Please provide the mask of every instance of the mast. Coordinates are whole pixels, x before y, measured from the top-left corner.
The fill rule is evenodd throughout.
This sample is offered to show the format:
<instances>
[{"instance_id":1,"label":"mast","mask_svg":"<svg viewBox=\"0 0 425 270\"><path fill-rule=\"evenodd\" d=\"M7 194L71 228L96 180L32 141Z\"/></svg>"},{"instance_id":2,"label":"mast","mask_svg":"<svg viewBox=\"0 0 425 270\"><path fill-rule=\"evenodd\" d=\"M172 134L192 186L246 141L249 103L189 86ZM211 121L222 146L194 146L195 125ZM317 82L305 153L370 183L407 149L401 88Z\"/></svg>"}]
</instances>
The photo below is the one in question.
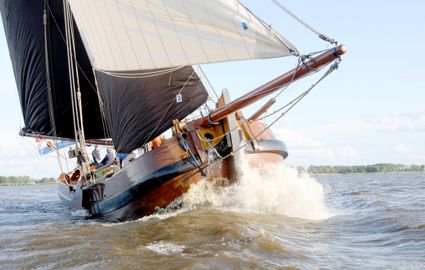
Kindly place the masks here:
<instances>
[{"instance_id":1,"label":"mast","mask_svg":"<svg viewBox=\"0 0 425 270\"><path fill-rule=\"evenodd\" d=\"M84 131L82 107L81 95L78 70L78 65L75 58L76 54L75 47L75 41L73 20L71 10L67 0L63 0L64 11L65 27L66 39L68 62L68 66L72 107L74 128L76 147L76 155L78 159L77 162L82 168L83 172L83 177L89 176L89 164Z\"/></svg>"},{"instance_id":2,"label":"mast","mask_svg":"<svg viewBox=\"0 0 425 270\"><path fill-rule=\"evenodd\" d=\"M347 49L345 45L341 45L326 51L310 60L302 65L284 74L255 89L243 96L229 103L222 107L216 109L209 113L209 115L194 121L195 126L201 127L210 125L224 118L228 115L247 106L272 93L278 90L282 87L300 78L310 74L330 63L346 53Z\"/></svg>"},{"instance_id":3,"label":"mast","mask_svg":"<svg viewBox=\"0 0 425 270\"><path fill-rule=\"evenodd\" d=\"M49 114L50 122L54 137L57 137L56 125L55 120L53 105L52 89L51 84L49 51L48 44L49 40L48 27L48 14L47 10L48 6L48 0L44 0L44 5L43 19L44 45L45 60L46 72L46 78L47 90ZM56 145L56 154L59 166L62 173L63 171L62 163L60 158L59 149ZM57 140L55 140L55 144L57 145Z\"/></svg>"}]
</instances>

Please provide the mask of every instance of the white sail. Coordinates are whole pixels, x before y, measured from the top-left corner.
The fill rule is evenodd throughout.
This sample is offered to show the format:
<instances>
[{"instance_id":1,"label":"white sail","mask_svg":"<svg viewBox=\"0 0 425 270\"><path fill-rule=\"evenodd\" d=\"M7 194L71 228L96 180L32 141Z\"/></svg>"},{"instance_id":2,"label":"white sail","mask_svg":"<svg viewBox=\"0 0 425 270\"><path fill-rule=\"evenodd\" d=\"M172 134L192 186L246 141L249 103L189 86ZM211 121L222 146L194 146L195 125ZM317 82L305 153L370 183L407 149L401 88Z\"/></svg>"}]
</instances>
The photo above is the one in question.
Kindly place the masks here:
<instances>
[{"instance_id":1,"label":"white sail","mask_svg":"<svg viewBox=\"0 0 425 270\"><path fill-rule=\"evenodd\" d=\"M236 0L68 0L93 66L96 69L109 71L142 70L197 64L257 58L268 58L289 55L291 50L296 51L295 47L284 38L265 25Z\"/></svg>"}]
</instances>

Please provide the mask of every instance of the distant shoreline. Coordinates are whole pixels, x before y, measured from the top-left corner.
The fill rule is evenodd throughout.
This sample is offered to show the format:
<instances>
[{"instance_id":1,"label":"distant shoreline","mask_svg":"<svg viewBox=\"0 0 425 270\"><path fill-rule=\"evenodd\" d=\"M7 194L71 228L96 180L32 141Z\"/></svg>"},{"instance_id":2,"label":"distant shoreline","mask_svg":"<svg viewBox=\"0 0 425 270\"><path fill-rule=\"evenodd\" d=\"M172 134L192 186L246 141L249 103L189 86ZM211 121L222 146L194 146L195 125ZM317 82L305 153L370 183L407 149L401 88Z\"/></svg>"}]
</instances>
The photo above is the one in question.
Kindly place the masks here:
<instances>
[{"instance_id":1,"label":"distant shoreline","mask_svg":"<svg viewBox=\"0 0 425 270\"><path fill-rule=\"evenodd\" d=\"M47 182L43 183L0 183L0 187L3 186L37 186L52 185L57 183L55 182Z\"/></svg>"},{"instance_id":2,"label":"distant shoreline","mask_svg":"<svg viewBox=\"0 0 425 270\"><path fill-rule=\"evenodd\" d=\"M343 166L334 166L326 165L318 166L312 165L307 168L301 167L300 166L298 170L301 172L306 172L313 175L322 174L345 174L368 173L392 173L415 172L425 172L425 165L406 165L400 164L380 163L377 164L365 165Z\"/></svg>"},{"instance_id":3,"label":"distant shoreline","mask_svg":"<svg viewBox=\"0 0 425 270\"><path fill-rule=\"evenodd\" d=\"M41 185L52 184L56 183L56 179L52 177L46 177L39 179L35 179L29 176L0 176L0 186L16 186L37 185Z\"/></svg>"},{"instance_id":4,"label":"distant shoreline","mask_svg":"<svg viewBox=\"0 0 425 270\"><path fill-rule=\"evenodd\" d=\"M309 173L309 175L347 175L364 174L402 174L419 173L425 173L425 171L394 171L392 172L367 172L349 173Z\"/></svg>"},{"instance_id":5,"label":"distant shoreline","mask_svg":"<svg viewBox=\"0 0 425 270\"><path fill-rule=\"evenodd\" d=\"M383 174L392 173L390 174L399 173L425 173L425 165L405 165L401 164L379 163L378 164L353 166L336 166L324 165L318 166L312 165L306 168L302 166L297 167L299 173L307 173L310 175L336 175L359 174L368 174L372 173L375 174L379 173ZM52 177L46 177L39 179L35 179L28 176L0 176L0 186L22 186L45 185L54 184L56 183L56 179Z\"/></svg>"}]
</instances>

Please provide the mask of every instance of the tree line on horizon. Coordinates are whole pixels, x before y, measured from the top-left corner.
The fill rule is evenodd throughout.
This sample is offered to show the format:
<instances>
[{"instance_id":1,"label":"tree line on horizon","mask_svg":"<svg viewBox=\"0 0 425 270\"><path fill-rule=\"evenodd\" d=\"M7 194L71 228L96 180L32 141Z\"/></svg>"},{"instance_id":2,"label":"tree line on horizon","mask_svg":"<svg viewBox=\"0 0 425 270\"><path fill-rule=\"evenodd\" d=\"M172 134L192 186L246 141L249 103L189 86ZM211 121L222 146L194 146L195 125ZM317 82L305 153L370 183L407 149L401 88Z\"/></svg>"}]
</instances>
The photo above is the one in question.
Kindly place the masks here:
<instances>
[{"instance_id":1,"label":"tree line on horizon","mask_svg":"<svg viewBox=\"0 0 425 270\"><path fill-rule=\"evenodd\" d=\"M312 165L307 168L301 167L298 168L300 172L306 172L310 174L340 174L363 173L379 173L402 172L425 172L425 165L406 165L400 164L380 163L378 164L369 165L349 166L336 166L324 165L320 166ZM35 179L28 176L0 176L0 185L20 185L41 184L52 183L56 182L56 179L52 177L46 177L39 179Z\"/></svg>"},{"instance_id":2,"label":"tree line on horizon","mask_svg":"<svg viewBox=\"0 0 425 270\"><path fill-rule=\"evenodd\" d=\"M29 176L0 176L0 185L23 185L38 184L53 183L57 180L56 179L52 177L45 177L40 179L36 179L32 178Z\"/></svg>"},{"instance_id":3,"label":"tree line on horizon","mask_svg":"<svg viewBox=\"0 0 425 270\"><path fill-rule=\"evenodd\" d=\"M399 164L381 163L378 164L367 165L353 166L327 166L329 165L322 166L318 166L312 165L307 168L307 172L310 174L339 174L362 173L379 173L402 172L425 172L425 165L407 165Z\"/></svg>"}]
</instances>

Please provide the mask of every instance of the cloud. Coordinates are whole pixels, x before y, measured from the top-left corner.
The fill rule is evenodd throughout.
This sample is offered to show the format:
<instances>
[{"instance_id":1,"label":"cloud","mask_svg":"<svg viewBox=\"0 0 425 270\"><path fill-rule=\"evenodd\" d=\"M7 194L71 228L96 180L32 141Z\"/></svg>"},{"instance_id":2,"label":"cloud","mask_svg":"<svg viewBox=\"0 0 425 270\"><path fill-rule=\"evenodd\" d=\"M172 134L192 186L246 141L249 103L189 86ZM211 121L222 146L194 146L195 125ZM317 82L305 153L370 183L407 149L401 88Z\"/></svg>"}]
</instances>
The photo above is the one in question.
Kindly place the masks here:
<instances>
[{"instance_id":1,"label":"cloud","mask_svg":"<svg viewBox=\"0 0 425 270\"><path fill-rule=\"evenodd\" d=\"M283 128L278 128L273 130L279 138L284 138L285 142L289 142L292 146L297 147L304 147L308 148L315 147L321 147L321 143L319 140L309 137L306 136L300 133L295 132L295 131Z\"/></svg>"},{"instance_id":2,"label":"cloud","mask_svg":"<svg viewBox=\"0 0 425 270\"><path fill-rule=\"evenodd\" d=\"M15 94L16 94L16 86L15 79L13 71L10 60L9 55L6 48L2 50L2 40L0 35L0 53L1 51L0 60L0 94L2 95L9 96Z\"/></svg>"},{"instance_id":3,"label":"cloud","mask_svg":"<svg viewBox=\"0 0 425 270\"><path fill-rule=\"evenodd\" d=\"M1 84L0 91L0 95L2 95L6 97L6 98L10 96L15 95L17 91L16 89L16 85L14 79L13 74L9 75L8 73L6 78L6 75L2 73L0 73L0 86Z\"/></svg>"},{"instance_id":4,"label":"cloud","mask_svg":"<svg viewBox=\"0 0 425 270\"><path fill-rule=\"evenodd\" d=\"M425 75L425 69L420 69L422 70L415 70L407 72L404 72L399 74L399 78L404 81L410 81L408 82L415 81L424 81Z\"/></svg>"},{"instance_id":5,"label":"cloud","mask_svg":"<svg viewBox=\"0 0 425 270\"><path fill-rule=\"evenodd\" d=\"M0 169L1 175L28 175L33 177L56 176L60 171L56 155L39 156L38 151L37 144L34 139L19 137L17 133L4 131L2 135L2 139L0 142Z\"/></svg>"},{"instance_id":6,"label":"cloud","mask_svg":"<svg viewBox=\"0 0 425 270\"><path fill-rule=\"evenodd\" d=\"M357 155L357 151L355 150L350 146L345 146L343 147L337 148L337 155L343 157L356 157Z\"/></svg>"},{"instance_id":7,"label":"cloud","mask_svg":"<svg viewBox=\"0 0 425 270\"><path fill-rule=\"evenodd\" d=\"M294 161L298 161L302 163L307 160L311 163L317 164L325 162L335 164L343 161L347 162L347 158L357 157L358 155L357 151L352 146L346 145L335 145L329 146L324 142L317 138L296 132L295 131L283 128L278 128L273 130L279 139L282 139L288 147L290 156L294 158Z\"/></svg>"},{"instance_id":8,"label":"cloud","mask_svg":"<svg viewBox=\"0 0 425 270\"><path fill-rule=\"evenodd\" d=\"M425 132L425 112L418 112L414 113L402 113L390 115L378 116L370 117L364 121L370 126L376 130L380 131L391 132Z\"/></svg>"},{"instance_id":9,"label":"cloud","mask_svg":"<svg viewBox=\"0 0 425 270\"><path fill-rule=\"evenodd\" d=\"M17 133L7 132L2 133L2 139L0 142L0 157L5 157L9 156L18 157L22 157L30 155L36 151L37 149L34 139L25 139L21 137Z\"/></svg>"},{"instance_id":10,"label":"cloud","mask_svg":"<svg viewBox=\"0 0 425 270\"><path fill-rule=\"evenodd\" d=\"M425 148L421 148L415 147L412 145L408 145L401 143L396 145L392 146L392 151L389 156L393 161L391 162L395 163L410 164L415 164L417 165L421 164L425 164Z\"/></svg>"},{"instance_id":11,"label":"cloud","mask_svg":"<svg viewBox=\"0 0 425 270\"><path fill-rule=\"evenodd\" d=\"M397 154L407 154L411 152L409 147L404 144L399 144L395 146L394 149Z\"/></svg>"}]
</instances>

